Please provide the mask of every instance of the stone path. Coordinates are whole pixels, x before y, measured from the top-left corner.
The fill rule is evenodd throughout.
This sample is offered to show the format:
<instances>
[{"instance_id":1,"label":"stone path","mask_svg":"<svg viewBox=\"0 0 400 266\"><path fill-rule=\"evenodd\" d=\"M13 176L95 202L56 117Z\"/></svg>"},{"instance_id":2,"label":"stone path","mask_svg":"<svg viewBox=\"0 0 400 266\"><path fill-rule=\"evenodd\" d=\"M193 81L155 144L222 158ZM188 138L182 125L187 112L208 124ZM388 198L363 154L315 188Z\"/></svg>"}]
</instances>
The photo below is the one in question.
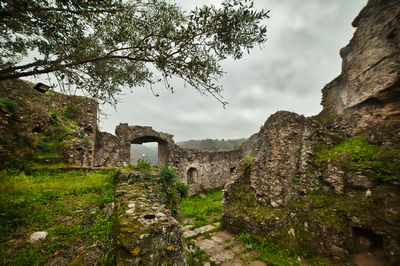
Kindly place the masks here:
<instances>
[{"instance_id":1,"label":"stone path","mask_svg":"<svg viewBox=\"0 0 400 266\"><path fill-rule=\"evenodd\" d=\"M191 230L192 225L188 225L184 226L184 236L187 240L188 243L192 242L196 248L204 251L209 257L209 261L203 262L203 266L208 266L212 263L218 264L222 266L240 266L244 265L259 266L263 266L267 264L253 259L260 254L256 251L246 252L245 246L243 244L236 241L233 235L225 231L217 230L219 223L208 225ZM187 245L186 249L189 252L195 252L196 250L192 248L187 248L191 245Z\"/></svg>"}]
</instances>

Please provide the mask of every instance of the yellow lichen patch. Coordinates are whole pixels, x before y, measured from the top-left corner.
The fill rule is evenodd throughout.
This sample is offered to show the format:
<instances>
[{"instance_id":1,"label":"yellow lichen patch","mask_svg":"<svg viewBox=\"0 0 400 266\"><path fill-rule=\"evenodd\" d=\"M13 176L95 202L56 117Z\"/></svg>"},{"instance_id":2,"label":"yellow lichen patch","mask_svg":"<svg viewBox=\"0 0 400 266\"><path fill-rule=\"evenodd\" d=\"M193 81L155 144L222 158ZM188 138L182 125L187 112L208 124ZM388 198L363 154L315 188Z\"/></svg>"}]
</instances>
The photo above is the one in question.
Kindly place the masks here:
<instances>
[{"instance_id":1,"label":"yellow lichen patch","mask_svg":"<svg viewBox=\"0 0 400 266\"><path fill-rule=\"evenodd\" d=\"M168 252L169 251L171 251L175 248L171 245L167 247Z\"/></svg>"},{"instance_id":2,"label":"yellow lichen patch","mask_svg":"<svg viewBox=\"0 0 400 266\"><path fill-rule=\"evenodd\" d=\"M132 249L132 254L137 255L140 251L141 249L138 247L136 247L133 251Z\"/></svg>"}]
</instances>

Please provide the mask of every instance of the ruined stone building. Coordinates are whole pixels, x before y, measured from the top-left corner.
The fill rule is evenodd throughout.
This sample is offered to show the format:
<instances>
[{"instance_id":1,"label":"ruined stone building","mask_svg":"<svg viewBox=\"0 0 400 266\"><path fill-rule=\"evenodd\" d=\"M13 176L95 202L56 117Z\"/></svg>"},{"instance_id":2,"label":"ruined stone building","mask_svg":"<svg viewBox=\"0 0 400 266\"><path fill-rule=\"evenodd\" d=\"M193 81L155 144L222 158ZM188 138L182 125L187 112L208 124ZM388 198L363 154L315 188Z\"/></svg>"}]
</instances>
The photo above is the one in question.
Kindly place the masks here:
<instances>
[{"instance_id":1,"label":"ruined stone building","mask_svg":"<svg viewBox=\"0 0 400 266\"><path fill-rule=\"evenodd\" d=\"M97 105L94 101L64 97L56 104L38 92L32 93L38 100L35 106L30 106L23 116L13 116L11 107L0 105L0 131L2 136L13 137L10 128L13 123L20 125L20 138L50 134L55 128L64 134L62 157L70 163L87 166L121 166L130 162L130 145L148 142L158 142L158 165L166 165L176 170L180 179L189 185L192 193L224 187L222 223L227 230L236 233L247 232L299 254L307 252L330 258L339 265L360 246L374 256L392 265L400 265L400 48L400 0L370 0L351 24L357 29L348 45L341 50L342 64L341 74L322 89L322 113L313 117L306 117L290 112L280 111L269 117L258 133L254 134L236 150L216 152L187 149L176 145L170 134L155 131L150 127L121 124L115 129L115 135L98 131L96 121ZM37 110L40 106L72 116L67 130L57 128L57 113L42 113ZM17 152L3 139L0 143L0 155L21 154L26 150L26 145ZM85 117L66 109L72 102L77 109L84 108ZM1 87L8 88L13 84L4 82ZM16 88L14 98L18 97Z\"/></svg>"},{"instance_id":2,"label":"ruined stone building","mask_svg":"<svg viewBox=\"0 0 400 266\"><path fill-rule=\"evenodd\" d=\"M243 156L241 149L226 151L214 152L183 148L175 144L170 134L155 131L151 127L141 126L129 126L126 124L120 124L116 129L116 136L109 133L99 132L96 138L96 148L94 162L94 166L121 166L130 162L130 150L131 144L141 144L147 142L158 142L158 165L162 166L166 165L175 170L182 181L188 184L192 193L223 187L230 177L236 165Z\"/></svg>"}]
</instances>

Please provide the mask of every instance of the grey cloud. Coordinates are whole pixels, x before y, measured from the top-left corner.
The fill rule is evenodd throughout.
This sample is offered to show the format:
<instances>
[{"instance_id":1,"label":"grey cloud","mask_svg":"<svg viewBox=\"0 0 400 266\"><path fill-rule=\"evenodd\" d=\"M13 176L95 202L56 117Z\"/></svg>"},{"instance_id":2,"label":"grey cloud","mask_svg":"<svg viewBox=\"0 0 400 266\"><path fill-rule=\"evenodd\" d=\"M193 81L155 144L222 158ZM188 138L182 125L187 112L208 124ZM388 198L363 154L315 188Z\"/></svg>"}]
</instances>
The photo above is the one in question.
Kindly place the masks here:
<instances>
[{"instance_id":1,"label":"grey cloud","mask_svg":"<svg viewBox=\"0 0 400 266\"><path fill-rule=\"evenodd\" d=\"M269 1L255 0L256 7L260 8L271 9L271 19L267 22L269 38L263 49L254 48L250 54L237 61L229 59L222 63L227 74L220 80L225 90L223 94L225 99L231 103L225 110L213 97L203 97L190 87L184 88L182 81L173 80L177 92L173 95L160 84L154 87L161 97L155 98L147 88L137 88L133 93L121 97L122 102L118 107L118 112L108 109L110 116L101 122L102 130L113 132L116 125L122 121L131 124L150 125L157 130L174 134L176 141L189 139L212 138L234 138L247 137L257 132L268 116L279 110L293 111L306 115L315 115L321 110L320 101L322 87L340 73L341 60L338 54L339 49L348 43L354 30L349 24L365 4L366 0L361 1L337 0L333 1L319 0L292 0L288 1L274 0ZM218 5L220 1L178 0L184 8L191 9L196 5L211 4Z\"/></svg>"}]
</instances>

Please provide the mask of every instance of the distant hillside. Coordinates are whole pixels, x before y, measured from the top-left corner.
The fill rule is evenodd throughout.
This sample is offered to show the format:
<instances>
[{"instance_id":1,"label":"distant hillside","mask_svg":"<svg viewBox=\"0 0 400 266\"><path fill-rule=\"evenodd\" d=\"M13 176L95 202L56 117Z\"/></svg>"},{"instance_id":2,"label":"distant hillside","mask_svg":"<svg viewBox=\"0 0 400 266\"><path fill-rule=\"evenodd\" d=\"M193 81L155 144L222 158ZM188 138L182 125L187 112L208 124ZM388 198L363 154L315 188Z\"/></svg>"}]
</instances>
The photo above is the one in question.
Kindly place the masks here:
<instances>
[{"instance_id":1,"label":"distant hillside","mask_svg":"<svg viewBox=\"0 0 400 266\"><path fill-rule=\"evenodd\" d=\"M242 138L244 139L223 140L225 139L219 140L208 139L202 140L190 140L177 143L179 146L187 148L191 148L200 150L215 151L230 150L239 148L239 147L246 139Z\"/></svg>"},{"instance_id":2,"label":"distant hillside","mask_svg":"<svg viewBox=\"0 0 400 266\"><path fill-rule=\"evenodd\" d=\"M130 163L132 164L136 164L138 160L139 159L143 158L143 154L145 154L145 155L144 159L151 162L153 166L154 165L157 165L158 161L158 150L157 146L151 147L146 146L138 144L139 145L131 145L131 156Z\"/></svg>"}]
</instances>

